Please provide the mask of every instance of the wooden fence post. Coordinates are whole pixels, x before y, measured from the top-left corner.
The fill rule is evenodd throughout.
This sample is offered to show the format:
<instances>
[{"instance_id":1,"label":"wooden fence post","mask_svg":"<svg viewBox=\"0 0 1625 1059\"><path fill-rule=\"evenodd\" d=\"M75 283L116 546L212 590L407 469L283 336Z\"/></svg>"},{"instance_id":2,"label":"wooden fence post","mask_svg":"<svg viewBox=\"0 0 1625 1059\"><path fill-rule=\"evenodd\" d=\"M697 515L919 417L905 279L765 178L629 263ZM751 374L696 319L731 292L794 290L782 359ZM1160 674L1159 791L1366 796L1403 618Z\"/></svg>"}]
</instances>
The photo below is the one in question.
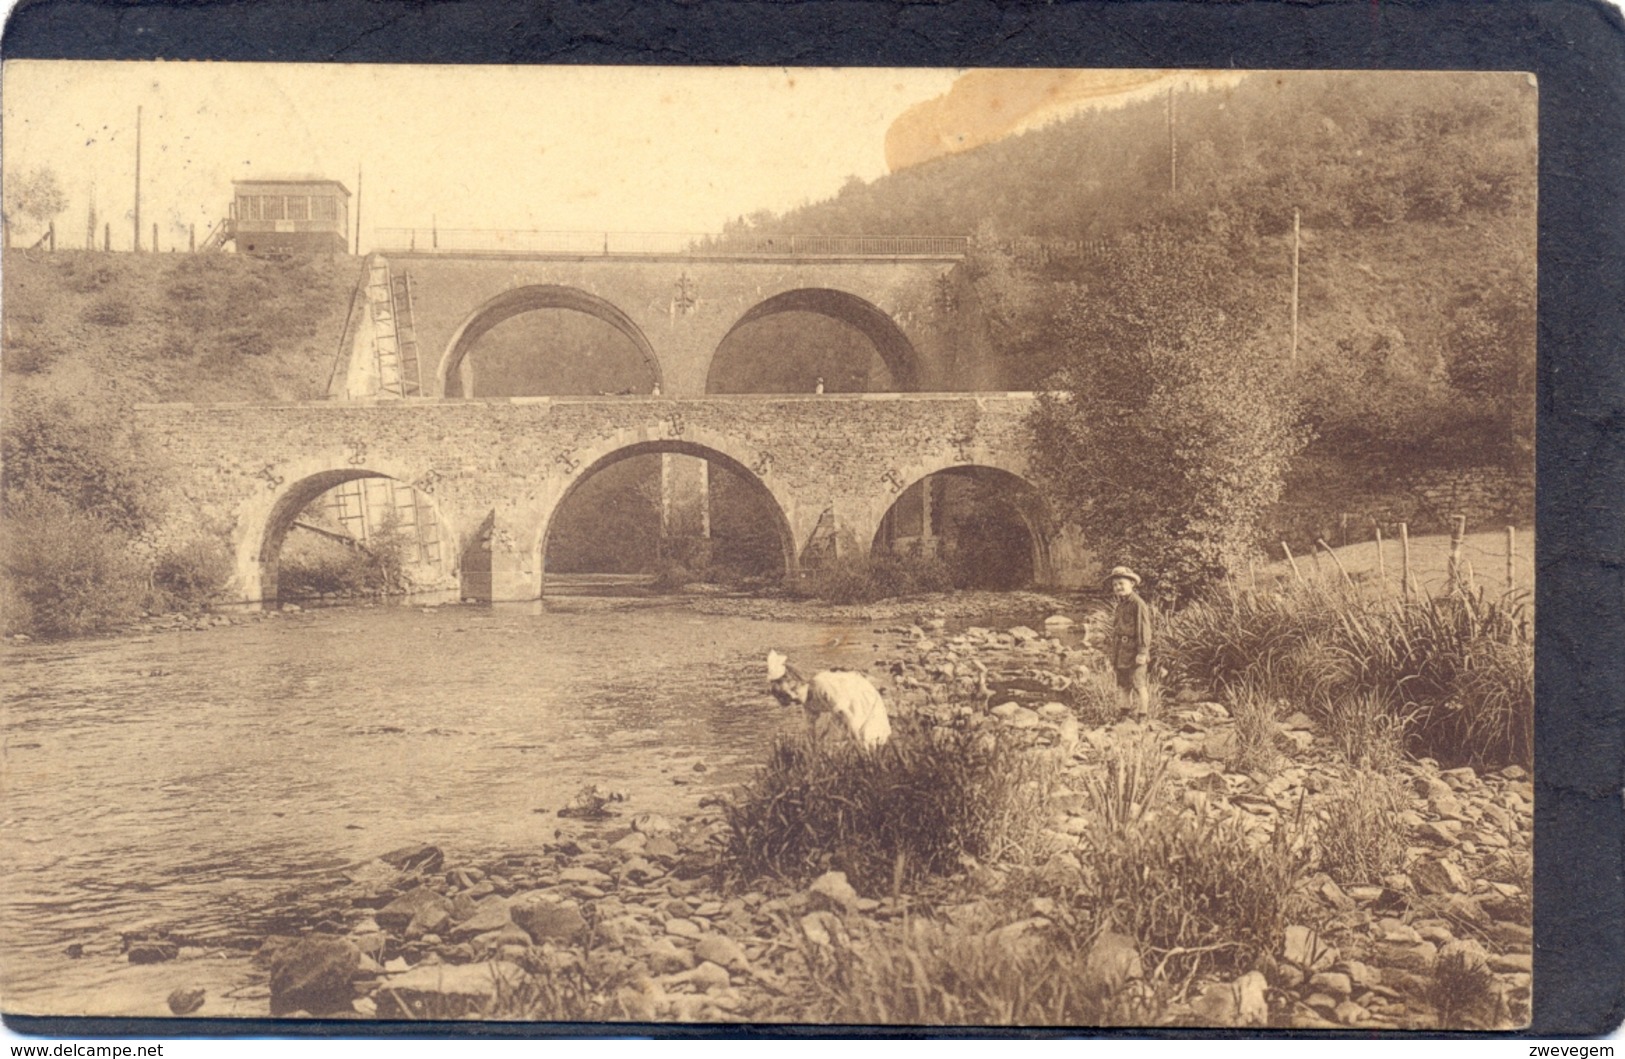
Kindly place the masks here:
<instances>
[{"instance_id":1,"label":"wooden fence post","mask_svg":"<svg viewBox=\"0 0 1625 1059\"><path fill-rule=\"evenodd\" d=\"M54 252L56 249L56 244L54 220L48 224L48 246L49 250Z\"/></svg>"},{"instance_id":2,"label":"wooden fence post","mask_svg":"<svg viewBox=\"0 0 1625 1059\"><path fill-rule=\"evenodd\" d=\"M1453 516L1447 574L1448 591L1455 592L1460 586L1461 576L1461 555L1465 526L1465 515L1458 515Z\"/></svg>"},{"instance_id":3,"label":"wooden fence post","mask_svg":"<svg viewBox=\"0 0 1625 1059\"><path fill-rule=\"evenodd\" d=\"M1322 539L1317 539L1316 544L1326 552L1341 573L1344 580L1349 586L1353 587L1353 582L1345 567L1330 546Z\"/></svg>"},{"instance_id":4,"label":"wooden fence post","mask_svg":"<svg viewBox=\"0 0 1625 1059\"><path fill-rule=\"evenodd\" d=\"M1511 592L1514 588L1515 529L1510 524L1506 529L1506 592Z\"/></svg>"},{"instance_id":5,"label":"wooden fence post","mask_svg":"<svg viewBox=\"0 0 1625 1059\"><path fill-rule=\"evenodd\" d=\"M1402 566L1401 581L1402 597L1408 601L1412 593L1410 551L1408 537L1408 526L1406 522L1399 522L1399 532L1402 549Z\"/></svg>"},{"instance_id":6,"label":"wooden fence post","mask_svg":"<svg viewBox=\"0 0 1625 1059\"><path fill-rule=\"evenodd\" d=\"M1290 565L1296 579L1302 582L1303 578L1299 569L1287 543L1283 540L1281 543L1285 556Z\"/></svg>"},{"instance_id":7,"label":"wooden fence post","mask_svg":"<svg viewBox=\"0 0 1625 1059\"><path fill-rule=\"evenodd\" d=\"M1383 542L1383 536L1380 523L1374 523L1376 549L1377 553L1377 563L1379 575L1379 584L1382 594L1386 595L1386 575Z\"/></svg>"},{"instance_id":8,"label":"wooden fence post","mask_svg":"<svg viewBox=\"0 0 1625 1059\"><path fill-rule=\"evenodd\" d=\"M104 235L103 248L104 252L110 252L111 247L110 242L110 223L104 223Z\"/></svg>"}]
</instances>

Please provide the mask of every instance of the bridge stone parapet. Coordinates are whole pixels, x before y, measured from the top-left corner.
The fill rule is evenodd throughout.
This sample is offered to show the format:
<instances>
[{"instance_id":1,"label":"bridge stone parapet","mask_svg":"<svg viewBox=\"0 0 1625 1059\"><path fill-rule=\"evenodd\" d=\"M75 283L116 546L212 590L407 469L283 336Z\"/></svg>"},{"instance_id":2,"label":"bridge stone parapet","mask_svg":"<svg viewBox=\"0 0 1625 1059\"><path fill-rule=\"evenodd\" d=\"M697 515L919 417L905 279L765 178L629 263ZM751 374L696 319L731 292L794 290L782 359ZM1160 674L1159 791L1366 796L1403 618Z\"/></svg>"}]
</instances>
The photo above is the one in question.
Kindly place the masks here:
<instances>
[{"instance_id":1,"label":"bridge stone parapet","mask_svg":"<svg viewBox=\"0 0 1625 1059\"><path fill-rule=\"evenodd\" d=\"M595 470L629 456L666 451L721 461L759 486L774 502L788 571L796 569L821 520L832 519L844 547L866 551L887 511L905 489L930 474L954 468L987 467L1025 478L1027 471L1025 418L1035 398L1029 394L935 394L794 396L534 398L138 406L136 422L178 494L174 517L229 528L236 560L233 598L252 601L275 598L275 566L283 537L301 509L336 484L362 477L390 477L431 496L446 539L462 557L489 546L490 597L525 600L541 595L547 536L554 513L574 488Z\"/></svg>"}]
</instances>

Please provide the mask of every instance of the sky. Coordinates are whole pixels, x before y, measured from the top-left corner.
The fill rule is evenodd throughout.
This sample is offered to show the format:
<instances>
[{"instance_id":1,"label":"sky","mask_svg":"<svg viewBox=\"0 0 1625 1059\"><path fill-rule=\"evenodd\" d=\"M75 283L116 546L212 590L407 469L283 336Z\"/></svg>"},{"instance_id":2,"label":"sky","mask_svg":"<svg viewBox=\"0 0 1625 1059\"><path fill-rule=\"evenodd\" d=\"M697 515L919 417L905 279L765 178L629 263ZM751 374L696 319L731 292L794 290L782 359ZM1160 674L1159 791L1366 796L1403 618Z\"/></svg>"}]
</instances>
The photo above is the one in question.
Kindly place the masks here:
<instances>
[{"instance_id":1,"label":"sky","mask_svg":"<svg viewBox=\"0 0 1625 1059\"><path fill-rule=\"evenodd\" d=\"M1156 71L970 71L909 69L514 67L11 61L3 72L4 169L9 175L48 166L62 182L71 204L57 220L59 246L82 246L92 195L100 221L112 222L114 249L127 249L132 241L137 113L140 109L143 245L157 222L161 248L184 246L193 225L200 240L227 211L233 179L305 173L339 180L360 197L363 250L372 247L377 228L487 229L677 233L716 232L729 220L763 210L778 212L830 197L852 176L863 180L1050 121L1085 106L1110 106L1204 76Z\"/></svg>"},{"instance_id":2,"label":"sky","mask_svg":"<svg viewBox=\"0 0 1625 1059\"><path fill-rule=\"evenodd\" d=\"M114 248L131 239L137 107L141 108L143 239L157 221L162 242L183 241L190 224L202 234L227 211L232 180L270 174L311 173L341 181L355 193L359 169L364 248L375 226L710 233L734 217L763 209L779 211L834 194L850 175L869 180L886 172L885 134L900 113L947 90L956 76L951 70L884 70L494 67L261 64L8 62L3 73L4 166L8 174L46 165L58 173L71 202L58 224L59 240L81 241L92 187L99 215L114 223Z\"/></svg>"}]
</instances>

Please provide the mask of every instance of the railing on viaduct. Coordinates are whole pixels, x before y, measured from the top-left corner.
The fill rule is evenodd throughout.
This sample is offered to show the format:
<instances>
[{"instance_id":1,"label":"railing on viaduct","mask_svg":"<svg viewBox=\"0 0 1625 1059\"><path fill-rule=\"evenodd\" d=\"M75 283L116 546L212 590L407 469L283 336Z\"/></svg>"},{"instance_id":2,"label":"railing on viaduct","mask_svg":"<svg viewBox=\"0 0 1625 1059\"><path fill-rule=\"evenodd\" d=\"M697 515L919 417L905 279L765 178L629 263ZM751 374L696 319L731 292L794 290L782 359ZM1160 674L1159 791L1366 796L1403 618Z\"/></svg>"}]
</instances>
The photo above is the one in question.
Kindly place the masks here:
<instances>
[{"instance_id":1,"label":"railing on viaduct","mask_svg":"<svg viewBox=\"0 0 1625 1059\"><path fill-rule=\"evenodd\" d=\"M967 236L882 235L766 235L419 228L385 228L375 231L376 250L383 253L458 253L561 254L585 256L679 255L701 257L962 258L968 250Z\"/></svg>"}]
</instances>

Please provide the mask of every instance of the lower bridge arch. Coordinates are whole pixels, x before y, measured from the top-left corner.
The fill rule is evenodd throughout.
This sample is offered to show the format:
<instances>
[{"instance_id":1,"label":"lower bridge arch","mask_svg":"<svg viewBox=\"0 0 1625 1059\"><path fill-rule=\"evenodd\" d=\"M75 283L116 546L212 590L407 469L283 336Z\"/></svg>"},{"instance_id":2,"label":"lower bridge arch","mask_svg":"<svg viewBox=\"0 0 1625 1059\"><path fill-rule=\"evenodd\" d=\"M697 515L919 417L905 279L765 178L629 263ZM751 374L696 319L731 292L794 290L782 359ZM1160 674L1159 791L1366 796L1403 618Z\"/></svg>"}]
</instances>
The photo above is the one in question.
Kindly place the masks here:
<instances>
[{"instance_id":1,"label":"lower bridge arch","mask_svg":"<svg viewBox=\"0 0 1625 1059\"><path fill-rule=\"evenodd\" d=\"M795 500L764 478L763 471L770 471L770 459L765 466L759 454L746 453L726 439L694 431L690 436L652 439L630 431L627 436L611 439L578 456L578 467L572 471L569 480L543 514L534 549L542 583L541 590L545 593L549 554L566 505L595 474L631 458L654 455L676 455L725 468L759 496L771 518L771 532L776 539L781 573L789 574L798 569L798 553L788 511Z\"/></svg>"},{"instance_id":2,"label":"lower bridge arch","mask_svg":"<svg viewBox=\"0 0 1625 1059\"><path fill-rule=\"evenodd\" d=\"M1011 588L1026 584L1049 585L1056 580L1051 548L1058 529L1049 506L1036 486L1019 472L983 463L950 463L905 479L909 483L884 503L874 534L870 553L896 552L941 555L966 565L987 582L972 587ZM1010 530L1018 526L1027 546L1020 549Z\"/></svg>"},{"instance_id":3,"label":"lower bridge arch","mask_svg":"<svg viewBox=\"0 0 1625 1059\"><path fill-rule=\"evenodd\" d=\"M387 528L401 548L399 558L419 588L450 588L457 575L456 539L429 491L412 487L407 475L368 466L325 467L298 475L278 492L266 510L262 504L251 504L243 519L248 531L238 550L236 575L245 601L275 604L284 598L281 569L284 546L295 527L308 529L319 535L349 539L360 548ZM300 518L317 500L331 493L334 527L307 525Z\"/></svg>"}]
</instances>

